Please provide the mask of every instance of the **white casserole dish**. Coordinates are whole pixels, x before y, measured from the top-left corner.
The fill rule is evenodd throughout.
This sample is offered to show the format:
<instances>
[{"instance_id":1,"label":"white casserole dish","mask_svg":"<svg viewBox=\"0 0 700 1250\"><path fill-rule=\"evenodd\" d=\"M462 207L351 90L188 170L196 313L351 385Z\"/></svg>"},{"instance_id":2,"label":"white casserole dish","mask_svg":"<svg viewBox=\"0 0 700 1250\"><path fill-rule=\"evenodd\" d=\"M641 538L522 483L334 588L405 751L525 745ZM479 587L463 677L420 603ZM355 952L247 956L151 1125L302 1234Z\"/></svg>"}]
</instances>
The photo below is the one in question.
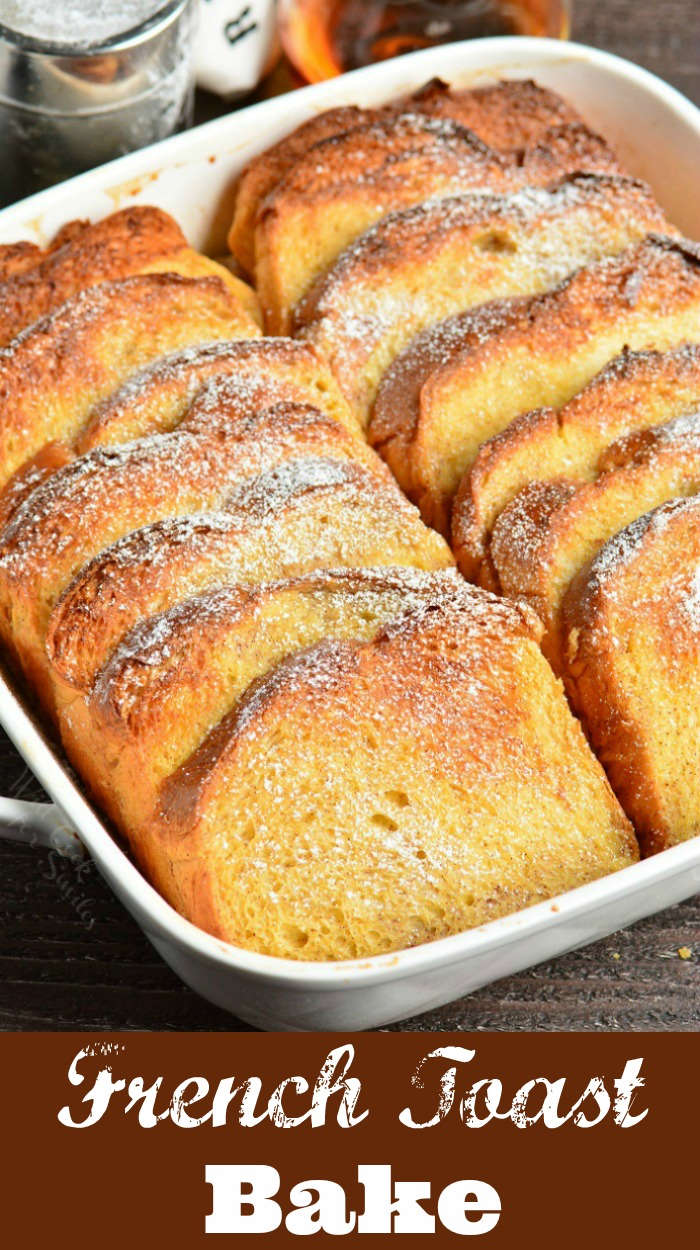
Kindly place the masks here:
<instances>
[{"instance_id":1,"label":"white casserole dish","mask_svg":"<svg viewBox=\"0 0 700 1250\"><path fill-rule=\"evenodd\" d=\"M202 932L178 915L149 885L119 847L27 710L0 674L0 722L57 806L37 821L25 814L36 841L47 842L55 809L58 841L63 818L76 833L108 882L168 964L197 992L252 1024L269 1029L358 1029L380 1025L438 1006L498 978L591 941L689 896L700 889L700 837L616 874L470 932L388 956L353 962L304 964L241 951ZM0 213L0 242L49 239L62 224L76 216L97 218L128 203L146 202L160 205L175 216L194 245L213 254L223 251L234 175L254 154L316 112L341 103L372 104L415 88L434 75L462 87L502 77L531 77L563 94L614 144L630 171L649 180L668 215L689 235L700 238L700 111L654 76L618 58L573 44L526 38L478 40L429 50L375 66L245 109L45 191ZM21 804L7 807L7 835L23 837Z\"/></svg>"}]
</instances>

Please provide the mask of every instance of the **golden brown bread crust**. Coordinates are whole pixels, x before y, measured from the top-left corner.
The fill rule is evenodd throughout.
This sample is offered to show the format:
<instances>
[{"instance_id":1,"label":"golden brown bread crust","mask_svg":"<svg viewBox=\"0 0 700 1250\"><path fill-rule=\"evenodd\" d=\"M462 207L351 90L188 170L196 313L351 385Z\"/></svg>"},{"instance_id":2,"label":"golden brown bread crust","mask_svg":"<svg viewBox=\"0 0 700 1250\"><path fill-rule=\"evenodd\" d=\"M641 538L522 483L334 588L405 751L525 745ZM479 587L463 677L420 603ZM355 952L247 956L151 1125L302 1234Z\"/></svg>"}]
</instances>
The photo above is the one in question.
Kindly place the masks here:
<instances>
[{"instance_id":1,"label":"golden brown bread crust","mask_svg":"<svg viewBox=\"0 0 700 1250\"><path fill-rule=\"evenodd\" d=\"M576 484L556 482L533 482L522 489L502 512L492 532L491 555L503 594L524 598L537 612L545 626L542 647L557 672L563 671L561 604L568 585L611 537L641 515L672 498L694 494L700 489L700 411L693 412L645 432L643 438L621 439L608 453L603 471L595 481Z\"/></svg>"},{"instance_id":2,"label":"golden brown bread crust","mask_svg":"<svg viewBox=\"0 0 700 1250\"><path fill-rule=\"evenodd\" d=\"M38 245L25 241L21 241L16 243L0 245L0 282L4 283L8 280L18 276L30 269L39 262L43 254Z\"/></svg>"},{"instance_id":3,"label":"golden brown bread crust","mask_svg":"<svg viewBox=\"0 0 700 1250\"><path fill-rule=\"evenodd\" d=\"M606 466L605 449L610 443L635 430L640 431L700 407L700 346L687 344L670 352L624 350L560 410L548 408L525 413L481 447L472 466L462 480L452 508L452 545L462 573L469 579L491 586L496 584L488 550L491 529L502 510L527 482L566 476L587 480Z\"/></svg>"},{"instance_id":4,"label":"golden brown bread crust","mask_svg":"<svg viewBox=\"0 0 700 1250\"><path fill-rule=\"evenodd\" d=\"M474 186L505 190L521 184L516 169L503 157L479 141L473 133L451 122L408 113L384 118L331 137L314 146L271 191L259 209L255 233L255 284L259 294L266 328L272 333L288 333L293 309L313 280L360 234L388 212L422 202L429 196L456 194Z\"/></svg>"},{"instance_id":5,"label":"golden brown bread crust","mask_svg":"<svg viewBox=\"0 0 700 1250\"><path fill-rule=\"evenodd\" d=\"M536 645L533 617L463 585L461 591L386 628L374 642L319 645L286 661L251 689L238 708L218 725L188 762L165 783L148 858L149 871L166 896L195 923L240 946L302 959L349 958L393 950L463 930L633 862L637 854L633 835ZM561 786L562 750L567 761L567 788ZM508 813L508 836L501 836L500 813ZM267 781L260 785L260 761L264 756Z\"/></svg>"},{"instance_id":6,"label":"golden brown bread crust","mask_svg":"<svg viewBox=\"0 0 700 1250\"><path fill-rule=\"evenodd\" d=\"M340 106L313 117L249 162L240 175L236 187L234 214L227 240L230 251L249 275L253 273L255 261L254 242L255 219L260 205L272 189L310 148L324 139L352 128L367 120L369 112L356 106Z\"/></svg>"},{"instance_id":7,"label":"golden brown bread crust","mask_svg":"<svg viewBox=\"0 0 700 1250\"><path fill-rule=\"evenodd\" d=\"M102 550L132 530L158 520L218 505L237 486L249 478L290 458L312 455L357 456L357 442L340 425L307 406L281 405L265 411L246 410L238 395L227 409L224 383L208 428L193 431L184 424L170 433L152 436L117 448L98 448L59 470L28 497L4 532L0 544L0 632L31 682L41 690L46 706L51 706L50 690L46 688L45 628L53 603L77 571Z\"/></svg>"},{"instance_id":8,"label":"golden brown bread crust","mask_svg":"<svg viewBox=\"0 0 700 1250\"><path fill-rule=\"evenodd\" d=\"M419 204L429 198L460 194L475 188L501 192L550 183L563 176L581 170L619 174L619 167L604 142L577 124L553 129L542 142L519 151L500 154L450 117L430 117L410 112L393 113L320 142L301 158L267 196L260 207L255 227L255 279L267 328L274 333L288 332L294 307L315 279L364 231L389 212Z\"/></svg>"},{"instance_id":9,"label":"golden brown bread crust","mask_svg":"<svg viewBox=\"0 0 700 1250\"><path fill-rule=\"evenodd\" d=\"M700 498L671 501L640 518L610 540L570 587L564 603L566 679L568 693L626 811L633 820L645 854L651 854L700 833L700 735L698 728L700 689Z\"/></svg>"},{"instance_id":10,"label":"golden brown bread crust","mask_svg":"<svg viewBox=\"0 0 700 1250\"><path fill-rule=\"evenodd\" d=\"M184 236L174 219L158 208L147 206L133 206L110 215L95 224L75 223L79 228L64 233L60 241L44 251L37 249L21 254L9 268L0 262L0 344L5 344L28 325L51 312L80 291L107 281L112 281L145 271L151 263L171 256L187 246Z\"/></svg>"},{"instance_id":11,"label":"golden brown bread crust","mask_svg":"<svg viewBox=\"0 0 700 1250\"><path fill-rule=\"evenodd\" d=\"M308 403L356 433L359 428L331 373L309 346L283 339L252 339L196 344L156 360L132 375L115 391L96 404L74 441L48 444L12 477L0 497L0 528L7 524L24 498L45 478L62 465L98 446L112 446L151 434L170 431L187 415L198 393L214 379L235 378L227 388L227 402L233 402L233 390L248 405L255 400L261 408L280 402ZM210 388L208 401L188 420L208 423L212 404L216 407L216 388ZM379 472L378 458L372 454L364 457Z\"/></svg>"},{"instance_id":12,"label":"golden brown bread crust","mask_svg":"<svg viewBox=\"0 0 700 1250\"><path fill-rule=\"evenodd\" d=\"M234 216L228 238L230 250L249 274L253 272L255 259L253 241L255 218L260 204L302 156L322 140L406 109L436 117L447 117L474 131L485 143L499 150L521 149L539 142L551 128L580 123L580 119L573 109L559 97L529 80L507 81L467 91L453 91L438 79L433 79L409 98L375 109L360 109L355 106L344 106L326 111L304 123L249 163L240 176L237 187Z\"/></svg>"},{"instance_id":13,"label":"golden brown bread crust","mask_svg":"<svg viewBox=\"0 0 700 1250\"><path fill-rule=\"evenodd\" d=\"M351 429L357 430L357 424L328 369L311 347L288 339L261 338L241 341L209 343L192 347L158 360L127 380L121 388L97 405L76 442L76 451L80 454L100 445L110 445L173 428L192 403L198 391L212 378L235 374L240 382L247 377L251 386L282 384L306 392L305 400Z\"/></svg>"},{"instance_id":14,"label":"golden brown bread crust","mask_svg":"<svg viewBox=\"0 0 700 1250\"><path fill-rule=\"evenodd\" d=\"M69 440L77 435L95 403L116 388L126 377L164 353L192 343L235 337L256 337L260 331L220 281L210 278L191 280L168 274L138 276L82 291L59 309L21 333L9 346L0 350L0 489L10 476L46 444L57 439Z\"/></svg>"},{"instance_id":15,"label":"golden brown bread crust","mask_svg":"<svg viewBox=\"0 0 700 1250\"><path fill-rule=\"evenodd\" d=\"M186 760L210 730L239 701L248 687L288 655L325 638L372 638L386 622L431 599L437 587L456 589L456 578L428 577L413 570L385 568L317 571L300 578L254 586L224 585L184 601L164 613L140 623L120 644L98 676L87 703L86 728L82 735L70 734L66 747L97 793L104 795L117 820L137 836L147 835L159 784ZM68 706L62 727L74 710Z\"/></svg>"},{"instance_id":16,"label":"golden brown bread crust","mask_svg":"<svg viewBox=\"0 0 700 1250\"><path fill-rule=\"evenodd\" d=\"M433 79L408 98L407 105L431 116L445 116L474 131L484 142L500 151L522 150L544 140L554 128L581 123L581 119L572 106L555 93L530 80L506 80L466 90L451 89L439 79Z\"/></svg>"},{"instance_id":17,"label":"golden brown bread crust","mask_svg":"<svg viewBox=\"0 0 700 1250\"><path fill-rule=\"evenodd\" d=\"M326 358L361 425L366 426L382 375L402 348L424 327L458 310L515 294L533 294L555 285L574 269L617 252L655 230L665 228L666 220L646 184L616 176L576 173L547 188L529 188L507 196L469 194L432 201L386 217L360 237L313 286L295 311L295 327Z\"/></svg>"},{"instance_id":18,"label":"golden brown bread crust","mask_svg":"<svg viewBox=\"0 0 700 1250\"><path fill-rule=\"evenodd\" d=\"M449 550L420 527L393 483L378 482L376 473L360 463L315 458L262 474L228 498L220 511L162 521L128 535L96 557L76 576L53 610L47 630L46 649L55 680L63 685L67 702L72 691L88 692L95 676L122 637L138 623L219 582L254 583L298 576L315 568L354 567L386 564L425 567L450 566Z\"/></svg>"},{"instance_id":19,"label":"golden brown bread crust","mask_svg":"<svg viewBox=\"0 0 700 1250\"><path fill-rule=\"evenodd\" d=\"M40 263L52 252L75 240L91 223L85 219L74 219L63 225L43 249L37 244L23 241L15 243L0 245L0 281L20 274Z\"/></svg>"},{"instance_id":20,"label":"golden brown bread crust","mask_svg":"<svg viewBox=\"0 0 700 1250\"><path fill-rule=\"evenodd\" d=\"M446 361L421 379L413 378L414 407L405 404L406 394L394 382L416 349L414 343L396 361L381 387L370 428L370 441L381 451L401 484L429 522L445 532L453 496L486 439L493 437L523 412L547 404L561 407L627 344L635 348L668 348L700 338L700 251L691 241L652 235L619 255L578 271L554 290L523 304L475 311L448 328Z\"/></svg>"},{"instance_id":21,"label":"golden brown bread crust","mask_svg":"<svg viewBox=\"0 0 700 1250\"><path fill-rule=\"evenodd\" d=\"M378 467L371 451L337 422L309 406L290 403L264 408L264 399L234 375L206 386L178 429L113 448L97 448L59 470L28 497L5 530L0 545L0 630L27 676L41 691L46 706L52 706L53 698L44 645L46 625L54 603L74 574L98 553L130 531L159 520L217 506L242 482L286 461L319 455L355 460L369 465L375 473ZM424 559L442 566L452 559L443 541L424 528L414 508L399 503L409 541L424 550ZM379 470L378 483L386 478Z\"/></svg>"}]
</instances>

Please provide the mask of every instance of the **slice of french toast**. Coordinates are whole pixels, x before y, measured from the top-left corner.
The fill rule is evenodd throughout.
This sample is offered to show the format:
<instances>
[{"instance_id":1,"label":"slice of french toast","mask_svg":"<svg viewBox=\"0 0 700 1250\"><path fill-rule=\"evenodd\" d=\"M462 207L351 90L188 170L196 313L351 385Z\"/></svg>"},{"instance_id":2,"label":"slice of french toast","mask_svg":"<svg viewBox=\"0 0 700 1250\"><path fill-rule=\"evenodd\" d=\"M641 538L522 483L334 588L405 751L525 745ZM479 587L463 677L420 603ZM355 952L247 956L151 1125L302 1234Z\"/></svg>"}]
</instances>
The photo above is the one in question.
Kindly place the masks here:
<instances>
[{"instance_id":1,"label":"slice of french toast","mask_svg":"<svg viewBox=\"0 0 700 1250\"><path fill-rule=\"evenodd\" d=\"M0 490L14 473L48 442L75 438L94 405L145 364L176 348L217 339L257 337L260 330L227 288L216 278L186 279L169 273L133 277L86 290L71 298L55 312L26 329L0 352Z\"/></svg>"},{"instance_id":2,"label":"slice of french toast","mask_svg":"<svg viewBox=\"0 0 700 1250\"><path fill-rule=\"evenodd\" d=\"M95 224L81 221L70 223L47 248L29 247L14 258L15 263L3 265L0 274L0 344L4 345L30 324L52 312L80 291L107 281L117 280L142 272L151 263L174 255L187 247L187 242L175 219L156 207L134 206L109 215Z\"/></svg>"},{"instance_id":3,"label":"slice of french toast","mask_svg":"<svg viewBox=\"0 0 700 1250\"><path fill-rule=\"evenodd\" d=\"M617 252L667 224L647 185L617 176L578 174L563 179L550 188L529 188L507 196L469 195L430 201L400 213L390 214L355 241L311 289L296 310L294 328L326 359L363 428L367 425L379 382L394 358L420 330L452 313L492 300L518 294L534 294L556 285L576 268Z\"/></svg>"},{"instance_id":4,"label":"slice of french toast","mask_svg":"<svg viewBox=\"0 0 700 1250\"><path fill-rule=\"evenodd\" d=\"M603 471L595 481L576 484L558 481L534 482L523 488L503 511L493 529L491 556L503 594L524 598L536 610L545 627L542 648L557 672L562 672L561 605L568 585L608 539L641 515L672 498L695 494L700 488L700 412L696 412L627 438L610 448L602 465Z\"/></svg>"},{"instance_id":5,"label":"slice of french toast","mask_svg":"<svg viewBox=\"0 0 700 1250\"><path fill-rule=\"evenodd\" d=\"M247 273L252 273L255 265L254 238L255 222L259 207L271 191L309 150L323 140L402 111L412 111L434 117L448 117L471 130L488 145L503 151L525 148L546 140L548 133L556 128L581 124L581 118L558 95L528 80L508 81L466 91L454 91L435 78L409 97L374 109L361 109L356 106L340 106L313 117L255 158L245 167L237 182L234 215L228 238L229 248Z\"/></svg>"},{"instance_id":6,"label":"slice of french toast","mask_svg":"<svg viewBox=\"0 0 700 1250\"><path fill-rule=\"evenodd\" d=\"M186 417L190 430L208 425L222 402L227 410L237 401L249 408L253 402L263 409L279 402L309 404L358 434L360 428L330 371L311 348L292 340L255 338L250 340L216 341L193 346L160 358L127 378L126 382L95 406L73 442L55 441L46 445L12 477L0 495L0 529L6 525L31 491L60 467L96 447L117 445L149 434L171 431ZM374 452L367 456L362 445L357 454L378 473L382 463ZM192 405L201 393L201 401L194 410Z\"/></svg>"},{"instance_id":7,"label":"slice of french toast","mask_svg":"<svg viewBox=\"0 0 700 1250\"><path fill-rule=\"evenodd\" d=\"M174 428L193 402L197 394L211 378L235 376L242 391L244 378L251 388L268 384L274 387L294 388L295 396L303 393L305 402L313 404L351 430L359 431L359 426L326 364L311 347L291 339L277 338L255 339L208 343L187 348L156 361L128 379L123 385L96 406L76 441L75 450L79 455L97 446L111 445Z\"/></svg>"},{"instance_id":8,"label":"slice of french toast","mask_svg":"<svg viewBox=\"0 0 700 1250\"><path fill-rule=\"evenodd\" d=\"M519 153L502 154L480 141L473 132L448 118L432 118L413 113L397 113L324 140L312 148L273 189L260 207L255 227L255 283L268 333L288 333L294 308L313 283L357 237L388 213L416 205L430 198L439 198L478 189L504 193L528 186L545 185L583 168L593 171L611 172L610 149L596 140L587 160L583 157L580 130L568 136L558 131L549 146L540 143Z\"/></svg>"},{"instance_id":9,"label":"slice of french toast","mask_svg":"<svg viewBox=\"0 0 700 1250\"><path fill-rule=\"evenodd\" d=\"M329 638L374 638L383 624L422 603L430 602L438 587L457 588L458 574L430 576L405 569L318 570L301 578L249 587L226 585L187 600L163 614L142 622L125 638L99 674L87 702L86 731L81 742L72 728L66 748L119 823L130 830L137 840L147 834L160 783L187 759L215 724L236 705L250 685L291 653Z\"/></svg>"},{"instance_id":10,"label":"slice of french toast","mask_svg":"<svg viewBox=\"0 0 700 1250\"><path fill-rule=\"evenodd\" d=\"M668 352L624 350L559 411L553 408L537 409L513 420L504 431L482 445L472 466L462 480L452 507L451 542L461 570L466 577L493 589L495 580L489 554L490 534L497 517L522 487L533 481L544 481L563 476L583 480L595 477L600 468L600 459L608 445L625 435L700 409L700 346L687 344Z\"/></svg>"},{"instance_id":11,"label":"slice of french toast","mask_svg":"<svg viewBox=\"0 0 700 1250\"><path fill-rule=\"evenodd\" d=\"M62 703L73 702L77 692L87 693L97 673L123 636L142 619L165 611L186 598L221 583L252 584L298 576L315 568L390 566L421 567L426 551L422 532L406 522L405 502L394 487L383 482L363 463L315 458L294 461L252 479L226 499L219 511L165 520L131 533L95 557L73 580L51 612L45 644L54 682L64 690ZM444 565L451 559L445 548Z\"/></svg>"},{"instance_id":12,"label":"slice of french toast","mask_svg":"<svg viewBox=\"0 0 700 1250\"><path fill-rule=\"evenodd\" d=\"M285 462L313 456L366 461L368 449L342 426L308 405L282 404L261 411L255 401L247 409L235 387L233 402L226 403L225 380L218 388L217 406L209 412L206 426L199 421L206 394L193 405L192 415L199 427L190 429L186 420L177 429L112 448L97 448L55 472L24 500L0 538L0 634L48 709L52 707L52 690L47 674L45 633L52 607L69 582L93 557L131 531L160 520L218 507L238 485ZM451 553L442 539L424 526L417 511L395 491L395 506L407 534L411 530L417 553L421 550L427 567L452 564Z\"/></svg>"},{"instance_id":13,"label":"slice of french toast","mask_svg":"<svg viewBox=\"0 0 700 1250\"><path fill-rule=\"evenodd\" d=\"M429 352L416 340L397 359L380 388L369 430L370 439L387 461L405 491L418 503L427 522L448 533L452 498L483 445L524 412L546 406L560 408L579 391L623 348L665 350L687 342L700 342L700 248L690 241L653 235L619 254L577 271L554 290L525 302L487 306L426 333L447 345L443 363L434 368L438 347ZM412 357L427 363L427 375L409 368ZM404 367L409 369L410 389L399 383Z\"/></svg>"},{"instance_id":14,"label":"slice of french toast","mask_svg":"<svg viewBox=\"0 0 700 1250\"><path fill-rule=\"evenodd\" d=\"M66 225L44 250L30 244L0 249L0 345L4 345L29 325L52 312L82 290L142 273L168 271L187 277L218 276L241 298L248 312L255 315L259 310L252 290L222 266L193 251L173 218L157 207L136 205L111 214L95 223L76 221Z\"/></svg>"},{"instance_id":15,"label":"slice of french toast","mask_svg":"<svg viewBox=\"0 0 700 1250\"><path fill-rule=\"evenodd\" d=\"M292 656L250 687L247 695L161 788L157 808L140 853L159 889L193 922L233 944L273 955L311 960L354 958L390 951L459 932L631 864L638 854L634 837L537 644L538 625L531 613L464 584L392 624L370 642L325 642ZM562 786L562 759L567 761L567 786Z\"/></svg>"},{"instance_id":16,"label":"slice of french toast","mask_svg":"<svg viewBox=\"0 0 700 1250\"><path fill-rule=\"evenodd\" d=\"M453 195L475 188L505 191L524 185L516 167L466 129L450 121L406 113L384 117L322 141L301 158L269 194L258 212L255 231L255 283L263 311L264 323L269 333L289 333L294 307L316 279L363 232L389 212L420 203L431 196Z\"/></svg>"},{"instance_id":17,"label":"slice of french toast","mask_svg":"<svg viewBox=\"0 0 700 1250\"><path fill-rule=\"evenodd\" d=\"M668 502L637 520L606 543L570 587L563 606L565 638L565 679L568 693L624 807L634 823L644 852L650 854L700 834L700 736L697 713L700 706L700 497Z\"/></svg>"}]
</instances>

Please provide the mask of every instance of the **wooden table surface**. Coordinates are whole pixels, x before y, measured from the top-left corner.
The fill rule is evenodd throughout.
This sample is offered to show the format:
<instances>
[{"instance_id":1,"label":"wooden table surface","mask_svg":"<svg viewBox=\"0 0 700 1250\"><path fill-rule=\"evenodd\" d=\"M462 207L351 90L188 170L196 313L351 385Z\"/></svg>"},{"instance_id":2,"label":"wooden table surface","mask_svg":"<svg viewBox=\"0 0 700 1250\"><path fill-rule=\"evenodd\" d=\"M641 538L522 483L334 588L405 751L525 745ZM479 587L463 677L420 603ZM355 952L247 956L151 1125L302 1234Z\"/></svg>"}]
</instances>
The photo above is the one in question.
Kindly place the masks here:
<instances>
[{"instance_id":1,"label":"wooden table surface","mask_svg":"<svg viewBox=\"0 0 700 1250\"><path fill-rule=\"evenodd\" d=\"M88 862L80 868L49 853L17 844L0 842L0 1028L6 1030L96 1029L227 1030L247 1027L186 989L160 959ZM588 1030L696 1030L700 1025L700 900L700 896L586 948L494 984L444 1008L394 1027L423 1029ZM700 0L574 0L574 38L619 53L655 71L700 103ZM41 799L41 790L6 739L0 740L0 794ZM692 954L684 960L678 952L686 947Z\"/></svg>"}]
</instances>

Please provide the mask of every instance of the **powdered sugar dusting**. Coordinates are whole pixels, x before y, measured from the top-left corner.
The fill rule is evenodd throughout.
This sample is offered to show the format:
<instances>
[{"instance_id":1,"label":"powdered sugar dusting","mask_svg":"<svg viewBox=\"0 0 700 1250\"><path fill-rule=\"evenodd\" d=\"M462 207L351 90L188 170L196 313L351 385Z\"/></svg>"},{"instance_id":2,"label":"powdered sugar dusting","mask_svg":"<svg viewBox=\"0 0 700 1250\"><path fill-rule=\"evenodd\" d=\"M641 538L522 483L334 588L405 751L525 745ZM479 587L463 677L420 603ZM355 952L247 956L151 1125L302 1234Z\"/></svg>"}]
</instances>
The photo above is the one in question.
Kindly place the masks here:
<instances>
[{"instance_id":1,"label":"powdered sugar dusting","mask_svg":"<svg viewBox=\"0 0 700 1250\"><path fill-rule=\"evenodd\" d=\"M568 178L550 191L531 188L509 197L462 196L423 205L380 222L345 253L302 308L303 335L327 357L346 395L361 413L372 396L370 378L375 351L387 366L416 331L454 311L494 299L551 288L582 264L591 263L649 230L659 219L658 210L637 184L616 178Z\"/></svg>"},{"instance_id":2,"label":"powdered sugar dusting","mask_svg":"<svg viewBox=\"0 0 700 1250\"><path fill-rule=\"evenodd\" d=\"M606 592L613 589L614 580L624 568L630 564L639 553L648 536L659 537L678 514L690 509L695 510L700 506L700 501L696 495L686 498L674 499L639 517L605 543L591 563L588 578L589 584Z\"/></svg>"},{"instance_id":3,"label":"powdered sugar dusting","mask_svg":"<svg viewBox=\"0 0 700 1250\"><path fill-rule=\"evenodd\" d=\"M687 618L693 632L700 634L700 564L692 575L689 587L680 604L680 608Z\"/></svg>"}]
</instances>

